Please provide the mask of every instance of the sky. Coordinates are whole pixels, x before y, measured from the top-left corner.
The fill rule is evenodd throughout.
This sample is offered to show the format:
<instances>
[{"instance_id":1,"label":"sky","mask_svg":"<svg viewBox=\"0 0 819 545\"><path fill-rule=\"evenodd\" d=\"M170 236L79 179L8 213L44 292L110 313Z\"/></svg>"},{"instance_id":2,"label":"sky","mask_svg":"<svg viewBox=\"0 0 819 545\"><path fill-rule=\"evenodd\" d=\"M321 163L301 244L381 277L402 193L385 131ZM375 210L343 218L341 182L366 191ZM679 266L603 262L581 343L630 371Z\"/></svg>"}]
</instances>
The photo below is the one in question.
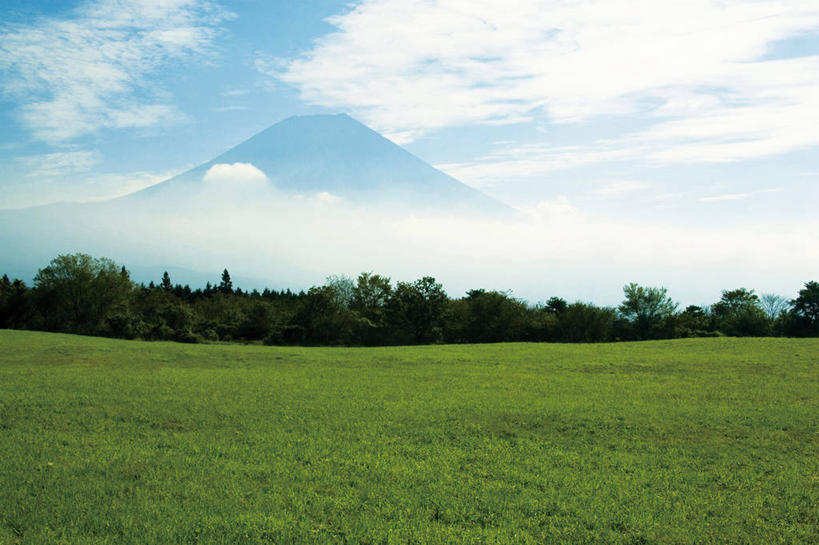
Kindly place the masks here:
<instances>
[{"instance_id":1,"label":"sky","mask_svg":"<svg viewBox=\"0 0 819 545\"><path fill-rule=\"evenodd\" d=\"M511 3L483 0L250 1L140 0L33 1L1 3L0 9L0 210L58 202L104 200L154 184L206 161L287 116L346 112L436 167L539 220L583 247L581 261L592 262L602 246L621 245L659 268L644 280L664 284L679 274L673 248L701 244L698 263L716 263L721 281L756 282L759 290L784 290L799 276L819 270L816 212L819 194L819 5L815 0L519 0ZM706 294L686 287L693 298Z\"/></svg>"}]
</instances>

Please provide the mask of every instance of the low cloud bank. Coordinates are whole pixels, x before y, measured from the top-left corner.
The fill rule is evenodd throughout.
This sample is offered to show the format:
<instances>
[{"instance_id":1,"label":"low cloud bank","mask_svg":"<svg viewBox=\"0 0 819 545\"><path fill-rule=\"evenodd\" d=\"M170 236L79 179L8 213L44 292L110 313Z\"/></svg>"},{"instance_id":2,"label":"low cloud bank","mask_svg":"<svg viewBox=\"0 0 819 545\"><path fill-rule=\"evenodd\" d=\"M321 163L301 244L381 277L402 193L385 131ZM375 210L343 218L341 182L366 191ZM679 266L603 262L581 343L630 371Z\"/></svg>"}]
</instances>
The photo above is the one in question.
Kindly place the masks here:
<instances>
[{"instance_id":1,"label":"low cloud bank","mask_svg":"<svg viewBox=\"0 0 819 545\"><path fill-rule=\"evenodd\" d=\"M215 165L204 175L202 191L188 195L175 206L160 208L140 205L112 207L105 203L50 210L47 220L31 212L1 219L9 241L35 248L43 255L83 251L110 257L122 263L213 272L214 281L225 266L236 276L259 279L259 285L242 287L306 288L333 274L355 275L368 270L407 281L426 275L435 276L453 297L471 288L511 290L513 295L536 303L554 295L615 305L622 297L621 287L628 282L666 286L673 297L685 304L708 303L718 299L720 291L741 286L790 297L819 270L819 248L805 235L819 230L819 223L785 227L760 224L717 229L648 224L635 220L611 220L588 215L564 198L539 203L509 219L483 218L351 204L327 192L289 194L278 191L263 172L249 164Z\"/></svg>"}]
</instances>

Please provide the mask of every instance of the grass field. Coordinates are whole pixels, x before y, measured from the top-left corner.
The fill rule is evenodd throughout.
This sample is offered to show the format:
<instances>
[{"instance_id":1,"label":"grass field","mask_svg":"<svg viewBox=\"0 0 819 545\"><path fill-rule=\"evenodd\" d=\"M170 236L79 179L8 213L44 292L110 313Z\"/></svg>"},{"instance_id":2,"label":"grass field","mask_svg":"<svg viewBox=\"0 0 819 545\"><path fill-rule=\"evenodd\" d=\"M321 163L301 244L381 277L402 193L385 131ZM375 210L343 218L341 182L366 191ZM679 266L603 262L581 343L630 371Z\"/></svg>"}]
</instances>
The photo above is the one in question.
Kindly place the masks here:
<instances>
[{"instance_id":1,"label":"grass field","mask_svg":"<svg viewBox=\"0 0 819 545\"><path fill-rule=\"evenodd\" d=\"M0 544L365 543L674 543L819 543L819 340L757 339L709 339L601 345L517 344L348 349L147 343L17 331L0 331Z\"/></svg>"}]
</instances>

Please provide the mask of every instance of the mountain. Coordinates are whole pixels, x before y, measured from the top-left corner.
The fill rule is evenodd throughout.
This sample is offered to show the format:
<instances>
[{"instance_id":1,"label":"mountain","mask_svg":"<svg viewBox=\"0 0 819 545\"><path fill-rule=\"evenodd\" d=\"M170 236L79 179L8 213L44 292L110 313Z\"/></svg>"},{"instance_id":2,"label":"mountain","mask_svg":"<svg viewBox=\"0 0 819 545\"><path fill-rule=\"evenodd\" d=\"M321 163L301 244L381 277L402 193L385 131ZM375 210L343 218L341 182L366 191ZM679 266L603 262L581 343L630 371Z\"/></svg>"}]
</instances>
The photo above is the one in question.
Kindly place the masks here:
<instances>
[{"instance_id":1,"label":"mountain","mask_svg":"<svg viewBox=\"0 0 819 545\"><path fill-rule=\"evenodd\" d=\"M161 199L195 192L202 186L205 175L214 165L239 163L250 164L262 171L275 188L288 193L303 194L325 192L351 203L372 206L396 204L409 208L497 214L512 213L510 208L436 169L379 134L345 114L294 116L277 123L211 160L164 182L125 197L130 200Z\"/></svg>"},{"instance_id":2,"label":"mountain","mask_svg":"<svg viewBox=\"0 0 819 545\"><path fill-rule=\"evenodd\" d=\"M423 218L426 231L435 239L437 230L450 228L451 218L510 218L514 210L438 170L345 114L288 117L208 162L154 186L113 200L90 203L63 203L0 212L0 270L28 280L57 254L81 252L108 257L127 265L139 279L158 279L164 269L178 268L177 281L198 282L203 276L217 281L223 266L236 267L232 272L277 286L307 285L337 271L378 269L391 260L415 271L419 259L448 249L441 247L419 250L417 218Z\"/></svg>"}]
</instances>

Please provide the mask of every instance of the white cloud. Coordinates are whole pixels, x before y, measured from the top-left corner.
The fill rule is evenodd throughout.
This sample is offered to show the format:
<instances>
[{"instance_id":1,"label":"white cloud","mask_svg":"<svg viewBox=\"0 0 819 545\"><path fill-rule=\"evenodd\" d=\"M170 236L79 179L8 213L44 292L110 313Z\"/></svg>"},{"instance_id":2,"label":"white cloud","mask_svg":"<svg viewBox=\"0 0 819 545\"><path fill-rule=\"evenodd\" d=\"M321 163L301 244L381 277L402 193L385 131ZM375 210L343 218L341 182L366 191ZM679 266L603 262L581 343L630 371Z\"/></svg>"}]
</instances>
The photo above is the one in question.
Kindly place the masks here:
<instances>
[{"instance_id":1,"label":"white cloud","mask_svg":"<svg viewBox=\"0 0 819 545\"><path fill-rule=\"evenodd\" d=\"M627 181L617 181L609 182L598 188L593 193L600 196L617 196L629 193L633 193L650 187L649 184L642 182L625 180Z\"/></svg>"},{"instance_id":2,"label":"white cloud","mask_svg":"<svg viewBox=\"0 0 819 545\"><path fill-rule=\"evenodd\" d=\"M222 186L239 187L253 187L268 184L268 179L265 173L250 163L237 163L230 164L214 164L204 175L203 180L206 184Z\"/></svg>"},{"instance_id":3,"label":"white cloud","mask_svg":"<svg viewBox=\"0 0 819 545\"><path fill-rule=\"evenodd\" d=\"M328 21L338 29L316 41L313 47L295 59L263 62L258 68L298 88L306 101L349 111L401 143L440 128L481 123L511 123L544 117L553 123L577 123L604 116L640 115L655 124L644 131L575 148L553 150L534 157L519 148L502 165L501 170L534 173L595 162L635 159L658 163L737 161L819 145L815 127L819 122L819 57L758 61L774 42L819 29L819 5L801 0L521 0L512 6L492 0L370 0ZM497 178L485 160L471 173L488 181ZM460 165L459 170L479 165Z\"/></svg>"},{"instance_id":4,"label":"white cloud","mask_svg":"<svg viewBox=\"0 0 819 545\"><path fill-rule=\"evenodd\" d=\"M799 286L819 266L819 248L805 243L804 233L816 228L816 222L790 226L743 224L714 229L647 224L632 218L605 219L588 214L564 197L536 204L514 219L490 220L435 214L413 214L356 207L338 203L331 207L313 198L295 198L278 193L251 202L203 201L208 213L191 213L176 207L167 217L138 222L154 228L160 241L163 233L174 232L179 249L172 252L174 263L186 255L192 262L203 259L201 248L208 248L215 263L227 263L259 276L269 275L288 286L305 286L307 270L317 282L332 273L354 275L363 270L377 271L402 280L430 274L439 278L454 295L475 287L509 289L533 300L559 294L569 298L584 297L603 303L618 302L623 284L629 281L667 285L675 296L690 302L706 301L728 287L739 285L782 291ZM301 268L301 274L289 277L277 272L285 265ZM133 236L143 242L152 235L143 230ZM286 231L287 236L269 236Z\"/></svg>"},{"instance_id":5,"label":"white cloud","mask_svg":"<svg viewBox=\"0 0 819 545\"><path fill-rule=\"evenodd\" d=\"M73 196L71 200L85 202L102 201L124 196L167 180L174 175L176 171L160 172L152 172L138 171L124 174L100 174L89 177Z\"/></svg>"},{"instance_id":6,"label":"white cloud","mask_svg":"<svg viewBox=\"0 0 819 545\"><path fill-rule=\"evenodd\" d=\"M330 204L335 203L341 200L341 197L325 191L317 193L316 198L319 202Z\"/></svg>"},{"instance_id":7,"label":"white cloud","mask_svg":"<svg viewBox=\"0 0 819 545\"><path fill-rule=\"evenodd\" d=\"M742 193L733 193L702 197L698 199L701 202L715 202L732 201L745 200L761 194L775 193L781 190L777 188L772 188L770 189L765 189L752 192Z\"/></svg>"},{"instance_id":8,"label":"white cloud","mask_svg":"<svg viewBox=\"0 0 819 545\"><path fill-rule=\"evenodd\" d=\"M15 159L29 171L25 174L25 178L49 178L68 175L81 172L86 172L99 163L100 158L98 153L87 151L71 151L67 152L58 152L46 154L22 156Z\"/></svg>"},{"instance_id":9,"label":"white cloud","mask_svg":"<svg viewBox=\"0 0 819 545\"><path fill-rule=\"evenodd\" d=\"M743 200L747 199L752 196L750 193L733 193L707 197L703 197L697 200L701 202L709 202L732 201Z\"/></svg>"},{"instance_id":10,"label":"white cloud","mask_svg":"<svg viewBox=\"0 0 819 545\"><path fill-rule=\"evenodd\" d=\"M247 192L227 192L223 200L189 186L175 197L166 192L164 204L135 200L110 206L88 207L79 215L74 208L47 211L48 217L32 214L29 222L14 221L0 239L12 239L55 255L61 248L82 246L98 254L135 263L163 263L199 270L219 271L226 266L244 276L265 278L279 287L303 288L332 274L356 275L361 271L373 271L405 281L432 274L456 297L469 288L514 289L516 295L536 301L555 295L610 304L621 300L623 284L631 281L668 287L676 299L693 303L714 301L721 289L743 286L787 294L812 277L819 266L819 247L804 235L819 229L816 220L785 226L752 222L712 228L697 224L682 226L658 225L633 216L610 219L590 214L563 197L536 204L515 218L489 219L351 205L343 201L328 205L313 194L298 197L271 190L248 197Z\"/></svg>"},{"instance_id":11,"label":"white cloud","mask_svg":"<svg viewBox=\"0 0 819 545\"><path fill-rule=\"evenodd\" d=\"M228 112L241 111L245 111L251 109L247 106L239 105L229 105L225 106L216 107L212 108L212 111L219 112Z\"/></svg>"},{"instance_id":12,"label":"white cloud","mask_svg":"<svg viewBox=\"0 0 819 545\"><path fill-rule=\"evenodd\" d=\"M126 173L89 173L85 167L74 167L61 161L55 161L53 169L44 168L26 175L25 183L16 190L3 192L0 196L0 209L16 209L62 202L85 202L102 201L123 196L161 182L173 176L176 172L149 172L141 171ZM87 152L70 152L80 154ZM45 156L61 154L50 154Z\"/></svg>"},{"instance_id":13,"label":"white cloud","mask_svg":"<svg viewBox=\"0 0 819 545\"><path fill-rule=\"evenodd\" d=\"M0 82L6 96L18 101L21 118L37 137L48 142L59 142L107 128L145 127L181 117L174 106L162 98L155 78L148 82L147 77L169 61L189 60L195 55L206 55L217 32L216 25L228 15L209 2L193 0L93 0L83 4L65 19L43 18L29 24L4 25L0 30Z\"/></svg>"}]
</instances>

